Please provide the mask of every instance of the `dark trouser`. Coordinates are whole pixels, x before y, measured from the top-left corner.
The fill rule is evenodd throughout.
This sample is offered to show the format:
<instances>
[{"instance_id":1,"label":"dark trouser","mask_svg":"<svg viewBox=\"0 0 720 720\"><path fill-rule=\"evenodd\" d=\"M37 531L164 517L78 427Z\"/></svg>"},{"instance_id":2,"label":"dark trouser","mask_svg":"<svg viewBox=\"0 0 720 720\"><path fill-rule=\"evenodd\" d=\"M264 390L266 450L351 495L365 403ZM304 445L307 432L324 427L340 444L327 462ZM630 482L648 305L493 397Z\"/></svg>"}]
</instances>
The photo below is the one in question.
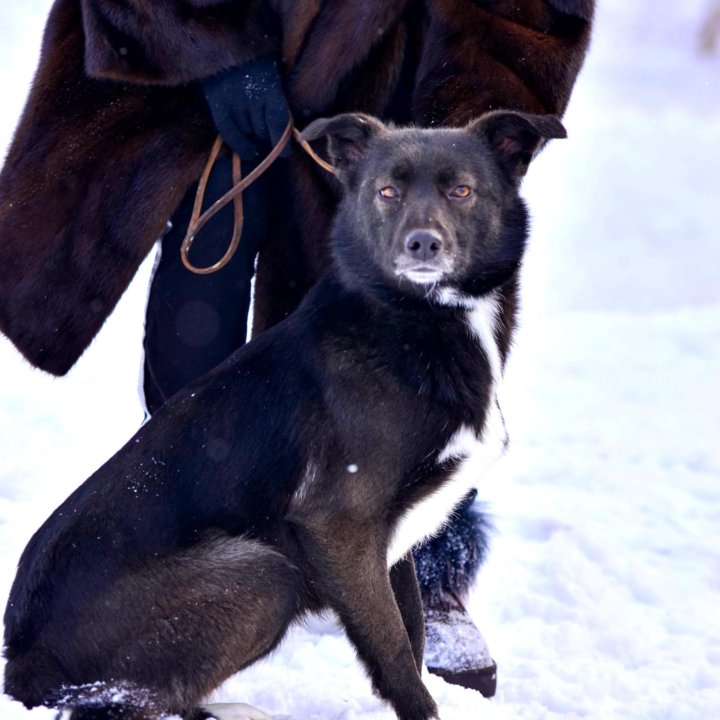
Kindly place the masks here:
<instances>
[{"instance_id":1,"label":"dark trouser","mask_svg":"<svg viewBox=\"0 0 720 720\"><path fill-rule=\"evenodd\" d=\"M172 217L172 226L162 240L161 256L152 280L148 301L144 344L145 354L143 388L148 411L152 414L180 388L209 371L245 342L255 257L261 241L267 230L270 210L268 200L272 193L262 184L269 181L267 174L248 188L244 195L244 229L237 252L228 265L218 272L207 275L197 275L185 269L180 260L180 247L189 222L195 195L195 187L190 190ZM425 602L438 606L450 592L462 598L470 588L484 557L487 544L487 526L483 515L472 507L473 492L455 514L443 533L415 552L418 579ZM228 205L198 234L189 257L195 266L211 265L224 254L231 236L233 218L232 205ZM230 156L220 158L211 176L205 198L205 208L231 186ZM274 173L274 178L282 177L282 173ZM250 168L243 166L246 175Z\"/></svg>"},{"instance_id":2,"label":"dark trouser","mask_svg":"<svg viewBox=\"0 0 720 720\"><path fill-rule=\"evenodd\" d=\"M260 242L266 232L268 211L262 177L243 193L244 225L239 248L227 266L216 272L206 275L195 274L186 269L180 260L180 247L188 226L197 189L193 186L172 216L170 229L162 239L160 257L151 283L146 314L144 375L143 386L147 409L151 415L180 388L209 371L245 342L255 260ZM207 224L196 238L190 252L190 260L197 268L211 265L224 255L231 238L233 222L233 207L231 202ZM218 160L208 183L203 210L231 187L231 163L229 154ZM252 168L243 163L243 174Z\"/></svg>"}]
</instances>

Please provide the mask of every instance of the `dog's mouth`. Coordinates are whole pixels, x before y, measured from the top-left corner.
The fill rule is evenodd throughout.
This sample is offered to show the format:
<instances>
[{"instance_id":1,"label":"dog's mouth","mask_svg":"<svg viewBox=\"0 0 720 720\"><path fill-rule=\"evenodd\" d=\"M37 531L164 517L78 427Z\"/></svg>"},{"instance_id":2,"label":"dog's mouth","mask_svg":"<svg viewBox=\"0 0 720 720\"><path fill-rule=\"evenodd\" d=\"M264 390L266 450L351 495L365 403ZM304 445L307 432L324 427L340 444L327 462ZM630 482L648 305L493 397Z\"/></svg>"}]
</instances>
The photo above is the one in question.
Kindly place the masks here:
<instances>
[{"instance_id":1,"label":"dog's mouth","mask_svg":"<svg viewBox=\"0 0 720 720\"><path fill-rule=\"evenodd\" d=\"M398 267L395 271L396 275L409 279L411 282L424 285L429 284L435 284L444 278L446 273L444 269L434 265L417 265L410 267Z\"/></svg>"},{"instance_id":2,"label":"dog's mouth","mask_svg":"<svg viewBox=\"0 0 720 720\"><path fill-rule=\"evenodd\" d=\"M453 265L449 257L445 257L432 260L426 260L420 261L401 256L394 261L394 274L399 278L403 278L419 285L433 285L447 278L451 273L453 269Z\"/></svg>"}]
</instances>

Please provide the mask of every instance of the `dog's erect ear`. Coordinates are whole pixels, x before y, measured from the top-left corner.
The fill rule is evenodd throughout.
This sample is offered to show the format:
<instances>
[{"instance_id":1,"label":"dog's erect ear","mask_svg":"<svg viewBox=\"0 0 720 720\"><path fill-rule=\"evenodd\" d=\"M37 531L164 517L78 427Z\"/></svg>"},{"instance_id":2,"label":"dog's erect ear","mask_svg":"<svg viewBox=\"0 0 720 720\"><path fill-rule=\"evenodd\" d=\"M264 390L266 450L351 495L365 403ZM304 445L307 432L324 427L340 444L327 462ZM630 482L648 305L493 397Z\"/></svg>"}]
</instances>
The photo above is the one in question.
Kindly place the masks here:
<instances>
[{"instance_id":1,"label":"dog's erect ear","mask_svg":"<svg viewBox=\"0 0 720 720\"><path fill-rule=\"evenodd\" d=\"M301 139L311 141L326 135L328 139L328 153L332 164L342 173L350 168L365 155L368 143L374 137L386 132L386 127L382 122L371 116L359 113L348 113L329 118L317 119L301 132Z\"/></svg>"},{"instance_id":2,"label":"dog's erect ear","mask_svg":"<svg viewBox=\"0 0 720 720\"><path fill-rule=\"evenodd\" d=\"M478 134L486 140L502 166L516 183L525 175L527 168L535 153L546 139L567 137L566 130L558 118L552 115L539 115L508 111L493 111L468 124L468 131Z\"/></svg>"}]
</instances>

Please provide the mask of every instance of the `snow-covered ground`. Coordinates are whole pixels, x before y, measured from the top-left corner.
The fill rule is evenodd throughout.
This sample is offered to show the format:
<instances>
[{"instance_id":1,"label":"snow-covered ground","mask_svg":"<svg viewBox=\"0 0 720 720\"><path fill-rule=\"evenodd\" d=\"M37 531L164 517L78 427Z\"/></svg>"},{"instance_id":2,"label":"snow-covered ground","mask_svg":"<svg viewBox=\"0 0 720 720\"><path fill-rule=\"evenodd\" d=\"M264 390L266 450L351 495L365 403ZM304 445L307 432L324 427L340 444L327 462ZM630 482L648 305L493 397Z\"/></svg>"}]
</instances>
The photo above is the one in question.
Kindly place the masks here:
<instances>
[{"instance_id":1,"label":"snow-covered ground","mask_svg":"<svg viewBox=\"0 0 720 720\"><path fill-rule=\"evenodd\" d=\"M720 59L699 56L696 35L710 0L660 4L649 0L601 0L593 46L566 119L570 140L553 143L532 168L524 189L536 219L525 276L523 325L507 375L505 408L512 439L511 452L479 491L494 517L498 532L471 605L499 667L499 694L490 701L431 677L427 680L445 718L592 720L704 720L720 717L720 246ZM66 495L134 432L142 417L136 393L146 266L101 334L68 377L58 381L31 369L4 339L0 343L0 604L4 601L20 551L35 528ZM231 680L219 693L220 699L252 701L278 718L297 720L389 720L393 714L374 698L343 635L329 622L318 621L293 632L273 657ZM24 0L0 5L0 148L9 140L34 66L48 0ZM30 712L0 695L2 720L50 720L52 712L42 709Z\"/></svg>"}]
</instances>

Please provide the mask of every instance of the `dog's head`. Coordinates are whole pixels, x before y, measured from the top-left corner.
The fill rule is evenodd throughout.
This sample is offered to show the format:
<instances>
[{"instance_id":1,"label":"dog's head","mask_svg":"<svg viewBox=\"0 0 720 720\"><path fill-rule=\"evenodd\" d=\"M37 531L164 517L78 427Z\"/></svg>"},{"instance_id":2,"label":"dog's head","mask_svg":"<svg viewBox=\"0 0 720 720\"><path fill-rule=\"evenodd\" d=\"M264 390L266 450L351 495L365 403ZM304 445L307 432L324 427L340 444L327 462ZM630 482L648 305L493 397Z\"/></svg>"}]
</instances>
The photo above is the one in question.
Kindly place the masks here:
<instances>
[{"instance_id":1,"label":"dog's head","mask_svg":"<svg viewBox=\"0 0 720 720\"><path fill-rule=\"evenodd\" d=\"M477 297L506 281L519 266L527 235L525 207L518 195L518 186L533 156L545 139L566 137L565 129L556 117L495 110L459 129L393 128L372 117L360 114L345 114L311 123L302 134L306 140L328 137L328 152L344 190L336 220L333 251L347 281L358 275L377 286L378 282L404 291L428 297L458 293Z\"/></svg>"}]
</instances>

